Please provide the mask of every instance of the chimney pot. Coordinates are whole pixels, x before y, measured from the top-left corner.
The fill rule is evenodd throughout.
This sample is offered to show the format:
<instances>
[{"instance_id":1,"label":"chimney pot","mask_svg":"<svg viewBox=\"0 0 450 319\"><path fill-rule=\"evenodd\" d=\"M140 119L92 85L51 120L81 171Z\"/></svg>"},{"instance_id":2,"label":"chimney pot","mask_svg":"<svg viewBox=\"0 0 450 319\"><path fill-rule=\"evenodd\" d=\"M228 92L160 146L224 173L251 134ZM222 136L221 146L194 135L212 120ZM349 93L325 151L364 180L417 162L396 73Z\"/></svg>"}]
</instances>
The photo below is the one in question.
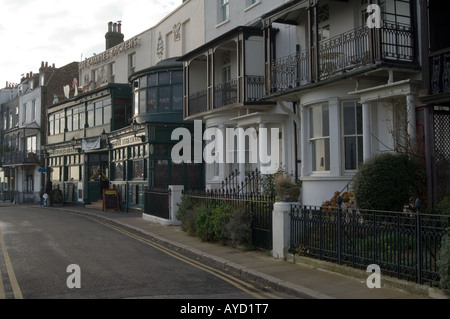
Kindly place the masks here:
<instances>
[{"instance_id":1,"label":"chimney pot","mask_svg":"<svg viewBox=\"0 0 450 319\"><path fill-rule=\"evenodd\" d=\"M45 67L48 67L48 62L45 62Z\"/></svg>"},{"instance_id":2,"label":"chimney pot","mask_svg":"<svg viewBox=\"0 0 450 319\"><path fill-rule=\"evenodd\" d=\"M112 28L113 22L109 22L108 25L108 32L112 32Z\"/></svg>"},{"instance_id":3,"label":"chimney pot","mask_svg":"<svg viewBox=\"0 0 450 319\"><path fill-rule=\"evenodd\" d=\"M121 24L119 21L118 26L118 33L121 33Z\"/></svg>"},{"instance_id":4,"label":"chimney pot","mask_svg":"<svg viewBox=\"0 0 450 319\"><path fill-rule=\"evenodd\" d=\"M113 32L117 32L117 23L114 23L113 26Z\"/></svg>"}]
</instances>

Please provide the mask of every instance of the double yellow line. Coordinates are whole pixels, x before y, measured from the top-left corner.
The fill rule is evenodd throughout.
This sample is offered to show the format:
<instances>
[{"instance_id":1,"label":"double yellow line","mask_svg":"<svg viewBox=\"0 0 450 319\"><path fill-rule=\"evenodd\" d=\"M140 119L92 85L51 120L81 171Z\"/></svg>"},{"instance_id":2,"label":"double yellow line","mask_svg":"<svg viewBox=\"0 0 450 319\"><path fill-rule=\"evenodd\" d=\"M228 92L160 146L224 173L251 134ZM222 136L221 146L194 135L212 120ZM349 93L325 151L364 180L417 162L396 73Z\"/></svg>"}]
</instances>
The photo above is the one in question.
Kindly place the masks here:
<instances>
[{"instance_id":1,"label":"double yellow line","mask_svg":"<svg viewBox=\"0 0 450 319\"><path fill-rule=\"evenodd\" d=\"M172 257L197 268L202 270L215 276L234 286L239 289L258 299L265 299L269 298L274 299L280 299L280 298L268 292L266 292L258 288L251 284L237 278L227 273L206 265L196 260L179 253L160 244L128 231L122 227L116 226L94 217L87 217L105 226L115 230L123 234L139 241Z\"/></svg>"},{"instance_id":2,"label":"double yellow line","mask_svg":"<svg viewBox=\"0 0 450 319\"><path fill-rule=\"evenodd\" d=\"M9 255L7 251L6 246L1 229L0 230L0 244L1 250L4 260L9 279L10 284L13 291L14 297L16 299L23 299L23 296L15 275ZM2 274L0 268L0 299L6 299L6 294L3 282Z\"/></svg>"}]
</instances>

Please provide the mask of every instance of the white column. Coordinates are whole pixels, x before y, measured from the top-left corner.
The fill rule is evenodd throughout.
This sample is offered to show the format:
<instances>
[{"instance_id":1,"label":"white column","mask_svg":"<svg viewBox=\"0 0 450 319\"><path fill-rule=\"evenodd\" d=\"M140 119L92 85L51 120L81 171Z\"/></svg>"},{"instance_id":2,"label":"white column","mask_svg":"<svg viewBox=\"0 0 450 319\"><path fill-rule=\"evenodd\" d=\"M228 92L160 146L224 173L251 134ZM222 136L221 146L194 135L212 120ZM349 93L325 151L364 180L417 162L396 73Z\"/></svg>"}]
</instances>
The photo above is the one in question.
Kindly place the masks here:
<instances>
[{"instance_id":1,"label":"white column","mask_svg":"<svg viewBox=\"0 0 450 319\"><path fill-rule=\"evenodd\" d=\"M408 94L407 96L406 94L406 100L408 119L408 126L407 130L409 138L409 141L412 148L415 149L416 145L416 116L415 103L415 99L413 95L412 94Z\"/></svg>"},{"instance_id":2,"label":"white column","mask_svg":"<svg viewBox=\"0 0 450 319\"><path fill-rule=\"evenodd\" d=\"M272 257L279 259L286 259L290 244L290 217L291 203L281 202L276 202L274 206L272 217L272 232L273 240Z\"/></svg>"},{"instance_id":3,"label":"white column","mask_svg":"<svg viewBox=\"0 0 450 319\"><path fill-rule=\"evenodd\" d=\"M169 196L170 202L169 201L170 207L169 206L170 213L170 220L172 225L179 225L182 223L176 218L176 214L178 210L178 205L181 201L182 195L184 189L184 185L169 185L170 197Z\"/></svg>"},{"instance_id":4,"label":"white column","mask_svg":"<svg viewBox=\"0 0 450 319\"><path fill-rule=\"evenodd\" d=\"M308 166L310 162L307 158L307 156L309 156L308 148L309 144L307 140L308 133L306 132L309 132L309 126L307 114L307 110L302 106L300 108L301 119L300 142L299 142L301 150L300 158L301 160L301 168L300 173L302 177L308 175L310 170Z\"/></svg>"},{"instance_id":5,"label":"white column","mask_svg":"<svg viewBox=\"0 0 450 319\"><path fill-rule=\"evenodd\" d=\"M242 130L239 130L238 139L238 159L237 157L239 168L239 183L243 182L245 179L245 148L246 150L245 141L245 128L242 127Z\"/></svg>"},{"instance_id":6,"label":"white column","mask_svg":"<svg viewBox=\"0 0 450 319\"><path fill-rule=\"evenodd\" d=\"M259 123L258 145L258 162L259 160L260 171L265 171L265 169L261 169L262 167L267 165L267 159L268 161L267 154L268 156L267 150L268 136L267 131L265 128L265 123Z\"/></svg>"},{"instance_id":7,"label":"white column","mask_svg":"<svg viewBox=\"0 0 450 319\"><path fill-rule=\"evenodd\" d=\"M369 103L364 103L362 104L363 112L363 160L364 162L371 158L371 129L370 112L371 108Z\"/></svg>"},{"instance_id":8,"label":"white column","mask_svg":"<svg viewBox=\"0 0 450 319\"><path fill-rule=\"evenodd\" d=\"M225 128L224 124L220 124L218 128L219 132L220 130L222 134L222 140L217 142L216 145L218 152L220 152L219 156L221 160L221 163L219 160L219 178L223 180L225 179L225 167L226 159L225 161L226 147L226 143L224 143L225 135Z\"/></svg>"}]
</instances>

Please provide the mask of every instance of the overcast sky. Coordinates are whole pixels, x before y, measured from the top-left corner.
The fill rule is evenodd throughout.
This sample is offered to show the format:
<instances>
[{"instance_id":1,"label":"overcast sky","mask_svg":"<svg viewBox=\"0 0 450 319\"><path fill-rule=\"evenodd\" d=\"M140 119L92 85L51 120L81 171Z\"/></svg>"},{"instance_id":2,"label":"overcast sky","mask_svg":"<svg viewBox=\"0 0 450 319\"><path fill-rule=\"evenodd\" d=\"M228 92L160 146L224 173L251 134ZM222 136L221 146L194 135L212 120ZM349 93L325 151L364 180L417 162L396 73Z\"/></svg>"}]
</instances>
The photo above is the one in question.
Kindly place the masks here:
<instances>
[{"instance_id":1,"label":"overcast sky","mask_svg":"<svg viewBox=\"0 0 450 319\"><path fill-rule=\"evenodd\" d=\"M75 61L81 61L105 50L105 34L108 30L108 21L116 22L120 20L122 24L122 32L126 40L152 27L176 8L182 4L182 0L135 0L131 1L115 0L79 0L75 1L61 0L0 0L0 88L4 88L7 82L19 83L22 75L30 72L37 73L42 61L54 64L58 68Z\"/></svg>"}]
</instances>

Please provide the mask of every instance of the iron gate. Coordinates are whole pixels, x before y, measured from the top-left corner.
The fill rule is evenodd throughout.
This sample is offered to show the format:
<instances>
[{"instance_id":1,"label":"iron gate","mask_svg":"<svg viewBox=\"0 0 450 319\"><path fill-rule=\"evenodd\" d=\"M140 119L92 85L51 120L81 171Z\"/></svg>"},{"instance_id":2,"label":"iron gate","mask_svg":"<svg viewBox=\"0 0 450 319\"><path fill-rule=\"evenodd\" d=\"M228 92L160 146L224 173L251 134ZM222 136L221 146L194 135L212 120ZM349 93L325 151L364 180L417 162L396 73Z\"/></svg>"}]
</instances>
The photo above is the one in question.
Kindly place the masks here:
<instances>
[{"instance_id":1,"label":"iron gate","mask_svg":"<svg viewBox=\"0 0 450 319\"><path fill-rule=\"evenodd\" d=\"M165 219L170 219L170 207L169 203L170 199L170 189L146 189L144 192L144 213L150 215L158 217Z\"/></svg>"}]
</instances>

